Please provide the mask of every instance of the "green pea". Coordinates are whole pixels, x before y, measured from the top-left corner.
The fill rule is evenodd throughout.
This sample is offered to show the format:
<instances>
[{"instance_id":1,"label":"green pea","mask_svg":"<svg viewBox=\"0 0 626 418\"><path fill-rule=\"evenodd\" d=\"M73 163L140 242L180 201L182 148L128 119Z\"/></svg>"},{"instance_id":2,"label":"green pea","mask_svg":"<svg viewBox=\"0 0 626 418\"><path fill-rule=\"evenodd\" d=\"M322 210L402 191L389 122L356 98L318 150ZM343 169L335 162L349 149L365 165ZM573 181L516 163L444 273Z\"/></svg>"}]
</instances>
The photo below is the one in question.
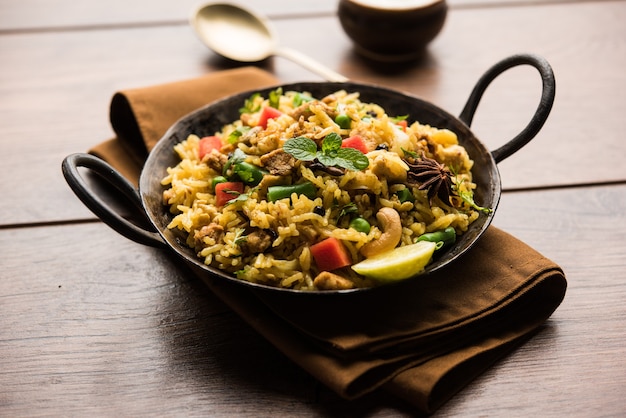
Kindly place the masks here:
<instances>
[{"instance_id":1,"label":"green pea","mask_svg":"<svg viewBox=\"0 0 626 418\"><path fill-rule=\"evenodd\" d=\"M229 181L223 176L217 176L213 178L211 184L212 190L215 190L216 185L220 183L223 183Z\"/></svg>"},{"instance_id":2,"label":"green pea","mask_svg":"<svg viewBox=\"0 0 626 418\"><path fill-rule=\"evenodd\" d=\"M351 118L347 115L342 113L342 114L337 115L335 118L335 123L337 123L341 129L349 129L351 126Z\"/></svg>"},{"instance_id":3,"label":"green pea","mask_svg":"<svg viewBox=\"0 0 626 418\"><path fill-rule=\"evenodd\" d=\"M355 217L357 218L352 219L349 225L349 227L354 229L359 232L361 232L367 234L370 232L371 227L369 222L365 219L361 217Z\"/></svg>"},{"instance_id":4,"label":"green pea","mask_svg":"<svg viewBox=\"0 0 626 418\"><path fill-rule=\"evenodd\" d=\"M456 240L456 230L452 227L447 227L446 229L429 233L425 233L417 238L416 242L421 241L428 241L442 244L437 247L437 249L453 244Z\"/></svg>"}]
</instances>

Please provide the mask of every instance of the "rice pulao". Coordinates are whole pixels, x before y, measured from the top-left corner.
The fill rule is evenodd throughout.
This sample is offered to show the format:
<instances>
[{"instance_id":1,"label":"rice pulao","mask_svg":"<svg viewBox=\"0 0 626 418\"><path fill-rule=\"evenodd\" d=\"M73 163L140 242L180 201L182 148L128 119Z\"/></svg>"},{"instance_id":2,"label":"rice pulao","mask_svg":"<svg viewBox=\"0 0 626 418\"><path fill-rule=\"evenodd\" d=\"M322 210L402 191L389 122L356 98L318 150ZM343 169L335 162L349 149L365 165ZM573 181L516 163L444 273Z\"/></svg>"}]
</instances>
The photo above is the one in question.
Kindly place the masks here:
<instances>
[{"instance_id":1,"label":"rice pulao","mask_svg":"<svg viewBox=\"0 0 626 418\"><path fill-rule=\"evenodd\" d=\"M168 228L185 231L187 244L208 265L247 281L271 286L310 291L377 286L381 281L358 273L351 267L371 257L384 257L395 249L447 231L451 236L437 243L437 251L442 251L485 210L473 201L472 161L454 132L418 123L419 115L390 115L378 104L361 102L358 92L338 91L325 97L316 98L307 93L277 89L264 97L257 93L242 103L239 118L212 135L201 138L193 134L173 148L181 162L167 170L167 176L162 179L164 204L170 207L173 218Z\"/></svg>"}]
</instances>

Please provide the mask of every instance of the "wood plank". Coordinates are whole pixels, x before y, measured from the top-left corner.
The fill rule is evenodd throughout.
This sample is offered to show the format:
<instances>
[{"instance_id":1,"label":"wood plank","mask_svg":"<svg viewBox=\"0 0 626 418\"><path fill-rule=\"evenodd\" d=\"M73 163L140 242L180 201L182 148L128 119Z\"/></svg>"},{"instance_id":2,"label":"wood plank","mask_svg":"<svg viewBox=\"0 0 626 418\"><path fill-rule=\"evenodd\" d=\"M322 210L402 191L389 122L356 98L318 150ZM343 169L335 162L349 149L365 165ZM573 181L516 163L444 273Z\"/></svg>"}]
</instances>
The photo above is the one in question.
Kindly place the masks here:
<instances>
[{"instance_id":1,"label":"wood plank","mask_svg":"<svg viewBox=\"0 0 626 418\"><path fill-rule=\"evenodd\" d=\"M3 278L0 282L0 315L3 319L0 340L0 407L2 415L21 416L36 414L41 406L51 415L115 414L141 416L188 414L218 416L314 416L316 398L321 390L328 402L337 402L336 397L323 390L316 381L278 352L212 295L202 283L162 252L132 243L98 222L78 225L0 230L0 246L3 250ZM334 408L346 410L350 403L340 400Z\"/></svg>"},{"instance_id":2,"label":"wood plank","mask_svg":"<svg viewBox=\"0 0 626 418\"><path fill-rule=\"evenodd\" d=\"M424 62L416 66L398 70L394 80L390 68L379 69L358 64L356 57L350 55L344 63L349 70L339 68L356 79L376 82L412 92L455 114L459 114L470 91L479 76L497 60L521 52L532 52L546 57L554 69L557 82L557 94L552 112L545 126L533 141L513 156L499 164L504 188L515 188L621 180L626 177L626 171L620 163L621 155L626 155L620 135L626 128L626 120L620 116L625 111L626 84L623 70L626 42L620 22L626 17L626 2L587 4L547 5L540 8L512 7L506 9L458 10L450 14L442 32L429 48L429 54ZM532 68L516 68L502 75L489 88L478 109L472 128L489 149L495 149L520 131L528 121L537 105L540 92L537 74ZM592 27L584 22L599 22Z\"/></svg>"},{"instance_id":3,"label":"wood plank","mask_svg":"<svg viewBox=\"0 0 626 418\"><path fill-rule=\"evenodd\" d=\"M111 0L105 3L95 0L86 0L78 4L65 0L24 0L20 2L0 2L0 31L17 31L45 29L87 28L91 26L146 25L163 23L176 24L184 24L194 9L203 2L195 0L164 1L120 0ZM253 0L242 0L237 3L274 18L297 15L326 14L334 14L336 7L336 0L300 0L296 2L287 0L265 0L261 2Z\"/></svg>"},{"instance_id":4,"label":"wood plank","mask_svg":"<svg viewBox=\"0 0 626 418\"><path fill-rule=\"evenodd\" d=\"M444 416L466 415L469 410L473 416L500 416L504 410L508 416L623 416L626 410L622 397L626 382L626 350L623 345L626 328L623 319L626 312L623 301L626 297L626 274L624 270L625 239L626 185L505 194L494 220L495 224L521 239L561 265L568 279L568 290L564 301L541 332L530 341L483 376L442 410Z\"/></svg>"},{"instance_id":5,"label":"wood plank","mask_svg":"<svg viewBox=\"0 0 626 418\"><path fill-rule=\"evenodd\" d=\"M114 414L147 416L172 414L230 416L337 416L362 413L368 416L411 416L409 409L381 395L353 402L343 401L318 384L264 341L172 259L160 251L134 244L97 222L67 226L0 229L0 246L3 250L3 278L0 282L0 316L3 320L0 340L0 403L4 415L32 417L44 409L50 415ZM484 374L444 406L438 416L494 416L506 411L510 417L581 415L621 416L625 411L622 396L626 382L625 321L626 276L624 272L626 185L505 194L493 223L522 239L561 265L569 279L567 298L538 335Z\"/></svg>"},{"instance_id":6,"label":"wood plank","mask_svg":"<svg viewBox=\"0 0 626 418\"><path fill-rule=\"evenodd\" d=\"M214 413L235 414L250 406L236 401L234 394L244 392L257 393L261 410L288 410L294 399L304 401L313 394L314 382L293 366L233 314L198 281L177 270L171 260L156 251L127 241L99 223L85 225L0 231L1 246L6 255L0 292L3 330L0 343L0 377L1 385L0 404L4 415L32 415L42 406L51 415L113 414L132 415L174 415L186 410L210 415ZM272 376L272 385L263 388L267 382L257 380L259 376ZM281 364L280 371L274 367L275 362ZM33 255L35 246L41 253Z\"/></svg>"},{"instance_id":7,"label":"wood plank","mask_svg":"<svg viewBox=\"0 0 626 418\"><path fill-rule=\"evenodd\" d=\"M626 47L622 26L626 13L626 1L542 6L542 13L531 7L511 7L504 9L463 9L451 14L442 34L431 46L425 60L413 66L377 68L355 56L350 43L334 18L322 17L280 21L278 28L285 45L303 49L314 58L356 80L396 88L420 96L457 115L478 77L497 60L520 51L531 51L546 56L554 67L557 77L557 98L552 115L538 137L517 154L500 164L504 188L515 188L625 180L626 173L621 162L626 146L620 135L626 130L626 121L623 117L626 92L623 51ZM64 155L85 150L112 135L108 122L108 103L116 90L188 78L233 66L206 50L184 25L145 28L85 31L78 36L72 32L36 34L29 33L0 36L0 53L9 65L0 67L0 136L3 146L3 167L15 178L24 179L25 184L16 189L11 182L1 182L0 195L12 197L0 201L3 225L88 218L92 215L74 198L61 176L59 166ZM473 125L475 133L493 150L525 125L538 101L538 80L533 70L520 68L503 75L488 91ZM266 68L286 82L320 78L281 58L265 62ZM599 23L589 26L589 19ZM301 37L287 36L298 32Z\"/></svg>"},{"instance_id":8,"label":"wood plank","mask_svg":"<svg viewBox=\"0 0 626 418\"><path fill-rule=\"evenodd\" d=\"M23 0L19 2L0 2L0 31L7 32L13 31L62 30L103 26L171 24L184 24L192 11L203 2L197 0L159 1L131 0L133 1L113 0L103 3L96 0L86 0L77 4L69 0ZM301 0L297 1L283 0L239 0L238 3L276 20L298 16L325 15L330 16L336 13L337 0ZM599 1L592 0L447 0L450 9L507 7L512 6L541 6L547 4Z\"/></svg>"}]
</instances>

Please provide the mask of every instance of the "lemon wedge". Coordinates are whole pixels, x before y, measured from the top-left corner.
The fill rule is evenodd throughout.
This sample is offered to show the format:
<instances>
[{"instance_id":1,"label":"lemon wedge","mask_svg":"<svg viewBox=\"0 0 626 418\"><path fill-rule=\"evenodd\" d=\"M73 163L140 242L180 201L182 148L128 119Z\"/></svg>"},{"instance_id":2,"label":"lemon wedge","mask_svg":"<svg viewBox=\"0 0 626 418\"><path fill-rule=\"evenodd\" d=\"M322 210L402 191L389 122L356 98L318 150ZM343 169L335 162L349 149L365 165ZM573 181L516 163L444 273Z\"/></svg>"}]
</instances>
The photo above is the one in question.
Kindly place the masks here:
<instances>
[{"instance_id":1,"label":"lemon wedge","mask_svg":"<svg viewBox=\"0 0 626 418\"><path fill-rule=\"evenodd\" d=\"M420 241L418 243L395 248L391 250L366 259L352 266L352 269L359 274L380 281L390 282L403 280L419 274L430 261L436 248L436 242Z\"/></svg>"}]
</instances>

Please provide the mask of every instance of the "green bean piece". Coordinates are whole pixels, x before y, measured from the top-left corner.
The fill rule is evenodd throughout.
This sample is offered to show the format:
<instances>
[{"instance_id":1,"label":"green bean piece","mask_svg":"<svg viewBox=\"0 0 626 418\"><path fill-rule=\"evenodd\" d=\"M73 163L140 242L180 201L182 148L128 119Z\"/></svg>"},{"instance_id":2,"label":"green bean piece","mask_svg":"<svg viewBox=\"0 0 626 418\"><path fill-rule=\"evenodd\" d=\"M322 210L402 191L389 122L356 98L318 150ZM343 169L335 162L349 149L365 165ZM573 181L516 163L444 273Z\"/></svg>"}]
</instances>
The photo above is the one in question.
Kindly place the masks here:
<instances>
[{"instance_id":1,"label":"green bean piece","mask_svg":"<svg viewBox=\"0 0 626 418\"><path fill-rule=\"evenodd\" d=\"M371 226L369 222L365 219L361 217L356 217L350 221L349 227L354 229L359 232L361 232L367 234L370 232Z\"/></svg>"},{"instance_id":2,"label":"green bean piece","mask_svg":"<svg viewBox=\"0 0 626 418\"><path fill-rule=\"evenodd\" d=\"M442 245L436 248L439 249L448 246L452 244L456 241L456 230L452 227L447 227L446 229L429 233L425 233L417 238L416 242L423 241L428 241L438 243L442 242Z\"/></svg>"},{"instance_id":3,"label":"green bean piece","mask_svg":"<svg viewBox=\"0 0 626 418\"><path fill-rule=\"evenodd\" d=\"M313 199L316 197L317 191L316 187L312 183L308 182L301 183L292 185L280 185L272 186L268 187L267 197L269 201L274 202L278 200L290 197L294 192L298 195L306 195L309 199Z\"/></svg>"},{"instance_id":4,"label":"green bean piece","mask_svg":"<svg viewBox=\"0 0 626 418\"><path fill-rule=\"evenodd\" d=\"M244 161L240 161L242 162L237 162L234 166L234 173L246 184L254 186L258 185L263 178L267 173L267 172L256 166Z\"/></svg>"}]
</instances>

